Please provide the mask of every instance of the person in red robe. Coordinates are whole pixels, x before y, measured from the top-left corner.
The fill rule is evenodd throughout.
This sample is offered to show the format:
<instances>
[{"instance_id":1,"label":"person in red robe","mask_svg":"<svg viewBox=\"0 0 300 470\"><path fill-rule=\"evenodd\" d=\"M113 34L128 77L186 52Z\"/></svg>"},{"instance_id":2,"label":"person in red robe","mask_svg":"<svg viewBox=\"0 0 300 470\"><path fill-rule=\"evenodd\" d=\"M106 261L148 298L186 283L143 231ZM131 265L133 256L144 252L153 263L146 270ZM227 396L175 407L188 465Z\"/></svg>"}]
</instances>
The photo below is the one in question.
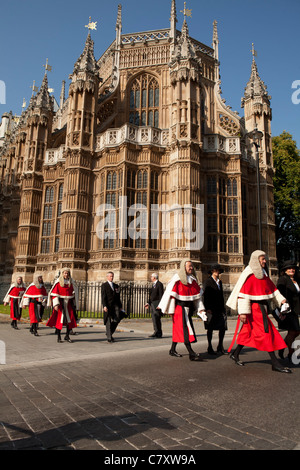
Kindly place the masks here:
<instances>
[{"instance_id":1,"label":"person in red robe","mask_svg":"<svg viewBox=\"0 0 300 470\"><path fill-rule=\"evenodd\" d=\"M23 281L22 277L18 277L14 283L12 283L4 299L4 305L10 304L10 318L12 319L11 326L15 329L19 329L17 325L17 321L20 321L22 314L21 302L23 294L24 294L26 287Z\"/></svg>"},{"instance_id":2,"label":"person in red robe","mask_svg":"<svg viewBox=\"0 0 300 470\"><path fill-rule=\"evenodd\" d=\"M31 328L30 326L30 331L34 336L38 336L38 324L42 319L43 312L45 307L47 303L47 292L44 284L42 275L35 275L34 282L28 286L23 296L22 303L22 307L29 307L29 313Z\"/></svg>"},{"instance_id":3,"label":"person in red robe","mask_svg":"<svg viewBox=\"0 0 300 470\"><path fill-rule=\"evenodd\" d=\"M71 278L71 273L68 268L64 268L61 274L54 284L48 296L48 306L53 306L52 314L46 325L50 327L56 327L57 341L62 343L61 336L61 331L64 325L66 326L66 335L63 339L71 343L74 342L70 339L69 335L72 329L77 327L76 318L76 307L77 303L76 300L77 294Z\"/></svg>"},{"instance_id":4,"label":"person in red robe","mask_svg":"<svg viewBox=\"0 0 300 470\"><path fill-rule=\"evenodd\" d=\"M190 360L195 361L202 361L201 356L192 349L191 344L197 342L197 340L192 320L192 316L195 310L203 319L206 319L202 299L202 295L193 264L190 260L182 260L179 273L174 276L169 283L163 296L158 306L162 313L172 315L173 326L172 331L172 345L169 354L176 357L183 357L176 350L177 343L184 343L188 351Z\"/></svg>"},{"instance_id":5,"label":"person in red robe","mask_svg":"<svg viewBox=\"0 0 300 470\"><path fill-rule=\"evenodd\" d=\"M241 275L226 304L230 308L237 311L239 316L234 336L228 352L230 352L236 340L237 346L234 352L230 354L230 358L234 360L237 365L243 366L244 364L239 358L240 350L245 346L268 352L270 356L272 364L272 370L280 372L291 372L291 370L282 366L276 357L274 351L279 350L285 347L285 343L281 336L267 315L271 312L269 303L271 301L283 309L287 308L287 303L285 298L281 294L269 277L266 259L266 253L260 250L256 250L251 255L249 264ZM237 334L240 322L242 323L242 327L237 337Z\"/></svg>"}]
</instances>

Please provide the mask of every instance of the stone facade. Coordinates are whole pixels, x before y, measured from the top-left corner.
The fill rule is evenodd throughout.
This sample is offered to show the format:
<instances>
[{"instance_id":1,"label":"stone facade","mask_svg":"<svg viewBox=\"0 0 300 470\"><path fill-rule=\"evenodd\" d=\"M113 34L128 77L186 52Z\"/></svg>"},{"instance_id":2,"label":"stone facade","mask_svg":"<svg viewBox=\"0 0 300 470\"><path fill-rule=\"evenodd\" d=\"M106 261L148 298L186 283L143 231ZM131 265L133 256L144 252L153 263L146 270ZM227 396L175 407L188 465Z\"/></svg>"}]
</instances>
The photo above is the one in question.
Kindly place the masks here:
<instances>
[{"instance_id":1,"label":"stone facade","mask_svg":"<svg viewBox=\"0 0 300 470\"><path fill-rule=\"evenodd\" d=\"M275 268L275 228L273 202L270 99L265 85L259 77L254 55L250 77L242 101L244 118L233 112L221 97L217 25L214 21L212 48L190 37L185 17L181 30L177 30L176 2L172 0L170 24L167 29L122 35L121 5L118 10L115 40L98 61L94 56L94 44L89 32L83 52L74 67L66 100L64 80L58 109L54 107L54 98L49 95L47 73L39 90L31 99L29 106L17 120L6 114L0 128L0 279L7 281L20 275L29 283L35 271L41 272L46 281L52 281L57 271L64 266L72 268L74 279L91 281L102 280L107 270L114 270L116 280L149 281L151 271L157 271L165 283L178 268L181 259L188 257L194 261L201 280L212 263L218 262L224 267L223 282L229 286L234 284L253 250L258 249L257 170L255 149L248 135L256 127L264 133L259 149L259 173L261 202L262 248L269 254L271 268Z\"/></svg>"}]
</instances>

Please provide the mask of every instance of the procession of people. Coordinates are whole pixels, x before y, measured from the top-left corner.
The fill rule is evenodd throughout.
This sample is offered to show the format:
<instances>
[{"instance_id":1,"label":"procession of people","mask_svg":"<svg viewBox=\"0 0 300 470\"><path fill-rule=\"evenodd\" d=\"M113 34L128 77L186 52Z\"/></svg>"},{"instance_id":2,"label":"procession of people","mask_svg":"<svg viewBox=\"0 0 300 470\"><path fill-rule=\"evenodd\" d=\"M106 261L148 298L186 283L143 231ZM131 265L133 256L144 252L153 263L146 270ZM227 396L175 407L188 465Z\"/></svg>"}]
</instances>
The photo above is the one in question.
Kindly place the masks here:
<instances>
[{"instance_id":1,"label":"procession of people","mask_svg":"<svg viewBox=\"0 0 300 470\"><path fill-rule=\"evenodd\" d=\"M269 353L273 372L292 373L291 369L282 365L280 360L284 359L284 350L288 349L288 358L290 362L293 352L293 343L300 332L299 316L300 312L300 289L296 264L290 260L283 263L277 286L270 280L265 251L257 250L251 254L249 263L240 276L226 303L227 308L237 315L236 327L229 349L225 351L223 342L227 328L227 319L222 282L220 276L224 269L218 264L212 265L208 277L201 288L193 263L190 259L182 260L178 271L167 284L165 290L156 273L151 274L152 285L145 308L150 308L154 331L151 338L162 338L162 315L169 315L172 319L172 341L169 355L178 358L183 356L176 349L178 343L184 344L191 361L203 361L201 354L196 352L192 346L198 341L193 322L193 315L199 316L202 320L207 333L208 347L207 352L211 356L228 354L237 366L246 365L240 358L240 354L245 346ZM74 334L78 321L76 310L79 306L77 288L69 268L62 268L48 293L45 287L42 275L36 274L31 284L27 288L20 276L11 285L4 298L4 305L10 305L11 326L16 330L21 319L23 309L29 308L30 333L39 337L38 330L46 306L51 307L51 314L45 326L55 329L58 344L62 342L61 334L65 326L64 341L71 343L70 334ZM114 282L114 272L108 271L106 281L101 284L101 297L107 341L112 344L115 340L113 335L122 319L128 317L122 305L119 285ZM288 332L284 340L268 315L272 313L278 324L278 328ZM216 352L212 346L213 331L218 331L218 344ZM277 350L279 358L274 354Z\"/></svg>"}]
</instances>

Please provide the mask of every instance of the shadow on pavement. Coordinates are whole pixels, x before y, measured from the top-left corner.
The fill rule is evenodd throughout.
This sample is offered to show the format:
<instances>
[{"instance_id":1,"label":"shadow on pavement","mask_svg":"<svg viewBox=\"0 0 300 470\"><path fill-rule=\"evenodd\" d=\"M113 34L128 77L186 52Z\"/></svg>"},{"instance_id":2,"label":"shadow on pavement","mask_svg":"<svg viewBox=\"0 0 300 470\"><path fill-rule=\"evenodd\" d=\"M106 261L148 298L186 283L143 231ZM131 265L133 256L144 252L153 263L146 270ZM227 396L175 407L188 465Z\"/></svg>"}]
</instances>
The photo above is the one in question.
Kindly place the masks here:
<instances>
[{"instance_id":1,"label":"shadow on pavement","mask_svg":"<svg viewBox=\"0 0 300 470\"><path fill-rule=\"evenodd\" d=\"M77 448L76 443L73 448L72 444L82 440L87 441L97 441L100 450L108 450L118 446L118 441L123 442L127 438L147 431L153 428L172 430L176 428L168 423L168 419L163 420L154 413L148 412L140 412L121 415L112 416L112 415L96 417L76 422L72 422L62 426L49 429L39 432L34 432L27 428L4 422L1 423L8 433L15 436L13 440L2 441L0 444L0 450L19 450L26 449L47 450L70 449ZM133 449L132 445L128 444L128 449ZM149 440L149 445L153 442ZM147 439L145 435L143 439Z\"/></svg>"}]
</instances>

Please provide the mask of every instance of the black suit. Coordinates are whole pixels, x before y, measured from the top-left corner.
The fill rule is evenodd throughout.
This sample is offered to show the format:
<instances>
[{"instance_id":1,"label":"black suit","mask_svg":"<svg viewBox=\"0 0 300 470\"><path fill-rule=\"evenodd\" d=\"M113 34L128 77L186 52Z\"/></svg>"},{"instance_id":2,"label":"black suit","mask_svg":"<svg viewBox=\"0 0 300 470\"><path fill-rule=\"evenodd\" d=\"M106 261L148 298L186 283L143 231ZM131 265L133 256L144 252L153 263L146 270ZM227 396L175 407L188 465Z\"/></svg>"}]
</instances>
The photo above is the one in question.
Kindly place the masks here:
<instances>
[{"instance_id":1,"label":"black suit","mask_svg":"<svg viewBox=\"0 0 300 470\"><path fill-rule=\"evenodd\" d=\"M221 279L219 282L219 288L215 280L211 277L206 280L204 287L203 301L206 311L207 319L204 323L206 331L207 329L208 348L208 352L215 354L212 347L212 342L213 330L219 330L219 343L217 349L219 352L223 352L223 341L226 329L227 329L227 317L225 308L222 283Z\"/></svg>"},{"instance_id":2,"label":"black suit","mask_svg":"<svg viewBox=\"0 0 300 470\"><path fill-rule=\"evenodd\" d=\"M113 290L108 281L103 283L101 287L101 292L102 304L103 308L107 306L107 312L104 311L104 325L106 325L106 333L108 341L112 341L112 335L115 331L118 324L124 315L124 313L122 317L122 303L120 299L120 289L117 284L113 283Z\"/></svg>"},{"instance_id":3,"label":"black suit","mask_svg":"<svg viewBox=\"0 0 300 470\"><path fill-rule=\"evenodd\" d=\"M279 278L277 283L277 287L280 292L286 299L291 309L291 313L287 314L284 320L279 320L279 328L285 330L300 331L299 319L300 311L300 292L298 291L290 277L286 273ZM299 280L298 283L299 286Z\"/></svg>"},{"instance_id":4,"label":"black suit","mask_svg":"<svg viewBox=\"0 0 300 470\"><path fill-rule=\"evenodd\" d=\"M211 311L211 315L208 314L208 320L205 324L205 329L219 330L226 327L226 314L224 302L223 289L221 279L219 283L220 288L211 276L210 278L205 281L204 288L203 301L206 311L209 310Z\"/></svg>"},{"instance_id":5,"label":"black suit","mask_svg":"<svg viewBox=\"0 0 300 470\"><path fill-rule=\"evenodd\" d=\"M149 298L148 303L150 306L154 330L154 335L161 338L162 334L161 319L161 315L160 310L157 310L157 307L163 295L164 290L163 285L160 281L156 281L155 285L152 286L149 292Z\"/></svg>"}]
</instances>

